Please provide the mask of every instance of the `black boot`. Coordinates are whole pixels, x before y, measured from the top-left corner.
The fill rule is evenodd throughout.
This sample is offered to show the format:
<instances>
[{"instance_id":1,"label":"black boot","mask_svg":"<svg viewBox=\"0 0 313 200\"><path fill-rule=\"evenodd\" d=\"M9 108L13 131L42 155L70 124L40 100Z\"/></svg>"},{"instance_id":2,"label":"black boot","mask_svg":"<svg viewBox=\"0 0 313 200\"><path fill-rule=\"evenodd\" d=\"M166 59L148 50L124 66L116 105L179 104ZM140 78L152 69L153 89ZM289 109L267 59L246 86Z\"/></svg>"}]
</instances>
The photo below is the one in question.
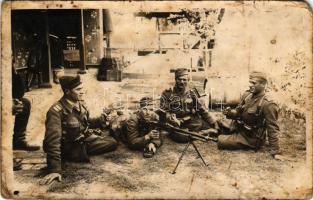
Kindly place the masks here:
<instances>
[{"instance_id":1,"label":"black boot","mask_svg":"<svg viewBox=\"0 0 313 200\"><path fill-rule=\"evenodd\" d=\"M154 156L154 152L150 150L146 147L145 147L143 151L143 157L146 158L152 158Z\"/></svg>"},{"instance_id":2,"label":"black boot","mask_svg":"<svg viewBox=\"0 0 313 200\"><path fill-rule=\"evenodd\" d=\"M36 151L40 149L40 147L35 145L32 145L28 144L25 140L21 140L23 141L13 142L13 150L19 150L32 151Z\"/></svg>"}]
</instances>

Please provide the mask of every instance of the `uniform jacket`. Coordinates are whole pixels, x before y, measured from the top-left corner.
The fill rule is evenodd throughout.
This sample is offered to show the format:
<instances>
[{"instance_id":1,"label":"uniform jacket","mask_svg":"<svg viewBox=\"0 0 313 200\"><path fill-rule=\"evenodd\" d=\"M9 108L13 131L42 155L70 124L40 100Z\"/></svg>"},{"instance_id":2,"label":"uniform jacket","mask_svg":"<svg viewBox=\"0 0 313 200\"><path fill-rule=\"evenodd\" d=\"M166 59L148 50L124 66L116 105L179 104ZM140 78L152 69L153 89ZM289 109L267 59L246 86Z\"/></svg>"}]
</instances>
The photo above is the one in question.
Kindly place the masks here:
<instances>
[{"instance_id":1,"label":"uniform jacket","mask_svg":"<svg viewBox=\"0 0 313 200\"><path fill-rule=\"evenodd\" d=\"M187 88L186 92L182 93L179 92L175 86L172 90L172 88L163 91L160 102L160 107L167 112L176 114L177 119L178 118L183 118L187 116L203 117L202 118L203 120L207 122L211 125L213 125L216 121L209 113L205 107L201 104L198 98L193 90L188 90Z\"/></svg>"},{"instance_id":2,"label":"uniform jacket","mask_svg":"<svg viewBox=\"0 0 313 200\"><path fill-rule=\"evenodd\" d=\"M47 155L47 168L50 173L55 172L61 173L61 163L62 153L62 149L63 145L65 145L87 128L88 125L90 129L91 128L96 128L100 127L102 122L100 118L90 119L88 110L86 108L83 104L79 103L79 108L74 107L68 102L64 96L52 106L46 114L46 120L45 124L46 128L45 135L43 143L43 149Z\"/></svg>"},{"instance_id":3,"label":"uniform jacket","mask_svg":"<svg viewBox=\"0 0 313 200\"><path fill-rule=\"evenodd\" d=\"M239 119L243 121L247 125L252 127L256 126L263 120L265 120L265 124L263 125L266 131L272 154L277 154L279 151L278 135L280 130L277 122L278 118L279 110L278 106L271 100L266 96L264 92L254 96L249 92L247 91L243 96L240 104L236 108L236 112L232 115L227 117L234 119ZM249 138L253 137L253 133L243 135L247 138L249 142Z\"/></svg>"},{"instance_id":4,"label":"uniform jacket","mask_svg":"<svg viewBox=\"0 0 313 200\"><path fill-rule=\"evenodd\" d=\"M148 144L151 142L155 144L158 148L161 144L160 140L147 140L145 139L145 135L149 133L152 130L154 130L154 127L149 124L139 116L139 114L135 112L131 115L130 119L127 120L126 125L126 139L128 144L131 149L135 149L138 150L142 149Z\"/></svg>"}]
</instances>

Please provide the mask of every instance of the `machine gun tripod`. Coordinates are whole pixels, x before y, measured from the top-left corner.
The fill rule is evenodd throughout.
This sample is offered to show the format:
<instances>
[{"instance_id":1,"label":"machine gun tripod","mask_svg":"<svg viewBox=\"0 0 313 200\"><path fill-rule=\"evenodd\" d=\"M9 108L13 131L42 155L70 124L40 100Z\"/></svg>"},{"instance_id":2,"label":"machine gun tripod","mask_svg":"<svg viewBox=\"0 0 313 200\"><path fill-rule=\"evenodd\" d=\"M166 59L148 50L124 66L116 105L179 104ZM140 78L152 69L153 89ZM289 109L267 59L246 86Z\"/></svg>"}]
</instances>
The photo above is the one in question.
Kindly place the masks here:
<instances>
[{"instance_id":1,"label":"machine gun tripod","mask_svg":"<svg viewBox=\"0 0 313 200\"><path fill-rule=\"evenodd\" d=\"M189 141L188 142L184 148L175 167L173 171L172 170L172 174L175 174L178 167L182 159L190 145L192 145L195 150L196 151L198 155L201 159L204 165L207 167L208 165L205 161L203 157L199 151L196 145L191 137L189 137Z\"/></svg>"},{"instance_id":2,"label":"machine gun tripod","mask_svg":"<svg viewBox=\"0 0 313 200\"><path fill-rule=\"evenodd\" d=\"M206 136L204 136L195 132L190 131L183 129L178 128L168 123L156 122L149 122L152 124L156 127L160 128L169 132L174 132L188 137L190 139L189 140L181 154L177 163L173 171L172 170L172 174L175 174L177 169L179 165L189 146L192 145L195 150L202 161L207 168L208 165L205 161L203 157L199 151L194 141L197 140L204 142L208 142L210 140L216 142L217 142L217 139L215 138L210 137L209 134Z\"/></svg>"}]
</instances>

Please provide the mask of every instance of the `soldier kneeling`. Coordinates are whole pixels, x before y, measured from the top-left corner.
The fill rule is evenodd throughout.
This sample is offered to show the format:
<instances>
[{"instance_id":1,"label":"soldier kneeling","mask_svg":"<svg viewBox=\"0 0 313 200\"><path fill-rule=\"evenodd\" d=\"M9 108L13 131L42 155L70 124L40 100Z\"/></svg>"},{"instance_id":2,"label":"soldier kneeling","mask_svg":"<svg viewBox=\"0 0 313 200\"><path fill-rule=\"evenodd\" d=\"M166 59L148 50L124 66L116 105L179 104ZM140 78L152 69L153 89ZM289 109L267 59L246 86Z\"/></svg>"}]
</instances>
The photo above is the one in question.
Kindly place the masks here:
<instances>
[{"instance_id":1,"label":"soldier kneeling","mask_svg":"<svg viewBox=\"0 0 313 200\"><path fill-rule=\"evenodd\" d=\"M89 155L94 155L101 154L115 150L117 146L117 142L111 137L102 133L98 134L94 134L93 128L102 128L102 125L105 124L103 117L92 119L89 117L89 113L86 107L81 103L84 92L80 76L73 77L71 76L64 76L60 78L60 82L64 95L63 97L50 108L46 116L45 127L46 125L45 137L43 143L43 148L46 154L48 175L47 175L41 180L41 184L49 184L54 180L61 181L61 160L68 160L78 162L89 162Z\"/></svg>"}]
</instances>

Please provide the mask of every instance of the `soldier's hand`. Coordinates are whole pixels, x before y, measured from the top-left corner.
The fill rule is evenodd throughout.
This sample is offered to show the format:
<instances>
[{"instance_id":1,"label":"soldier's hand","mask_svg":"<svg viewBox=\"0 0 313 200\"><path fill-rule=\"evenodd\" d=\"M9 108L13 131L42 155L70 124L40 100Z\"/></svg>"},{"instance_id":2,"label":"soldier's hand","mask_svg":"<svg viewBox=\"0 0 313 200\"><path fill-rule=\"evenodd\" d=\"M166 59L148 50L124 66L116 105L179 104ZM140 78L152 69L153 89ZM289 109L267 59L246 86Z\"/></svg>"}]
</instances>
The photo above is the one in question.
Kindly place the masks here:
<instances>
[{"instance_id":1,"label":"soldier's hand","mask_svg":"<svg viewBox=\"0 0 313 200\"><path fill-rule=\"evenodd\" d=\"M213 128L211 128L204 130L200 131L201 134L205 136L209 136L214 137L218 136L218 130L217 130Z\"/></svg>"},{"instance_id":2,"label":"soldier's hand","mask_svg":"<svg viewBox=\"0 0 313 200\"><path fill-rule=\"evenodd\" d=\"M149 143L148 147L149 151L153 151L153 153L156 153L156 148L154 144L155 143Z\"/></svg>"},{"instance_id":3,"label":"soldier's hand","mask_svg":"<svg viewBox=\"0 0 313 200\"><path fill-rule=\"evenodd\" d=\"M224 111L223 109L223 113L226 117L227 118L233 118L238 115L237 111L234 109L229 108L231 107L227 107Z\"/></svg>"},{"instance_id":4,"label":"soldier's hand","mask_svg":"<svg viewBox=\"0 0 313 200\"><path fill-rule=\"evenodd\" d=\"M225 115L228 115L229 112L231 112L231 108L230 107L226 107L223 111L224 116Z\"/></svg>"},{"instance_id":5,"label":"soldier's hand","mask_svg":"<svg viewBox=\"0 0 313 200\"><path fill-rule=\"evenodd\" d=\"M61 182L62 180L61 174L57 173L51 173L42 178L39 182L40 185L48 185L52 183L52 182L56 180L57 181Z\"/></svg>"},{"instance_id":6,"label":"soldier's hand","mask_svg":"<svg viewBox=\"0 0 313 200\"><path fill-rule=\"evenodd\" d=\"M109 121L107 119L107 115L103 114L100 116L100 121L102 129L103 128L105 128L109 126Z\"/></svg>"},{"instance_id":7,"label":"soldier's hand","mask_svg":"<svg viewBox=\"0 0 313 200\"><path fill-rule=\"evenodd\" d=\"M284 161L294 161L296 160L289 157L284 156L280 154L277 154L273 156L275 160Z\"/></svg>"},{"instance_id":8,"label":"soldier's hand","mask_svg":"<svg viewBox=\"0 0 313 200\"><path fill-rule=\"evenodd\" d=\"M182 122L181 121L177 119L175 114L167 114L166 119L167 117L167 121L171 124L175 126L180 127L180 126Z\"/></svg>"},{"instance_id":9,"label":"soldier's hand","mask_svg":"<svg viewBox=\"0 0 313 200\"><path fill-rule=\"evenodd\" d=\"M147 134L147 135L149 139L159 139L159 135L160 135L158 131L157 130L153 130L151 131Z\"/></svg>"},{"instance_id":10,"label":"soldier's hand","mask_svg":"<svg viewBox=\"0 0 313 200\"><path fill-rule=\"evenodd\" d=\"M280 155L274 155L274 159L277 160L281 161L285 161L285 160L284 156Z\"/></svg>"},{"instance_id":11,"label":"soldier's hand","mask_svg":"<svg viewBox=\"0 0 313 200\"><path fill-rule=\"evenodd\" d=\"M215 123L211 124L211 127L217 131L218 133L219 127L218 122L213 122Z\"/></svg>"}]
</instances>

